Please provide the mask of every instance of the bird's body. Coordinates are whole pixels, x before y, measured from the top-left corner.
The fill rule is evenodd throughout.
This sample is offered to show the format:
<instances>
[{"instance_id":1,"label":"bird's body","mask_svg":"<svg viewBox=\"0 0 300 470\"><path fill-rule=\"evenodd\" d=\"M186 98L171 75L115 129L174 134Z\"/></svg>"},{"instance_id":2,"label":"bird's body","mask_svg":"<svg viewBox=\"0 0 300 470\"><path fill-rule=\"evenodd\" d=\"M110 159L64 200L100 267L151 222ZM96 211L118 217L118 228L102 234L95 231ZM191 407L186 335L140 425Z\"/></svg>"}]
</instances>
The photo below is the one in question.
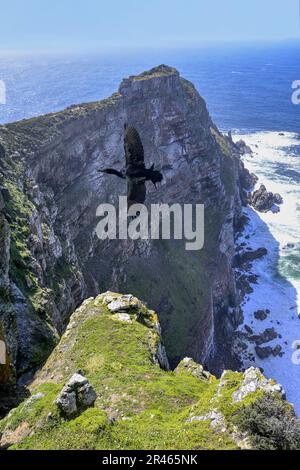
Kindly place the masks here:
<instances>
[{"instance_id":1,"label":"bird's body","mask_svg":"<svg viewBox=\"0 0 300 470\"><path fill-rule=\"evenodd\" d=\"M108 174L117 176L123 179L127 179L127 191L128 207L137 203L142 204L145 202L146 194L146 181L151 181L156 187L156 184L162 181L163 177L159 171L154 169L154 165L147 169L144 162L144 150L138 131L133 127L129 127L125 126L124 145L125 157L126 165L124 169L119 171L111 168L100 170L98 171Z\"/></svg>"}]
</instances>

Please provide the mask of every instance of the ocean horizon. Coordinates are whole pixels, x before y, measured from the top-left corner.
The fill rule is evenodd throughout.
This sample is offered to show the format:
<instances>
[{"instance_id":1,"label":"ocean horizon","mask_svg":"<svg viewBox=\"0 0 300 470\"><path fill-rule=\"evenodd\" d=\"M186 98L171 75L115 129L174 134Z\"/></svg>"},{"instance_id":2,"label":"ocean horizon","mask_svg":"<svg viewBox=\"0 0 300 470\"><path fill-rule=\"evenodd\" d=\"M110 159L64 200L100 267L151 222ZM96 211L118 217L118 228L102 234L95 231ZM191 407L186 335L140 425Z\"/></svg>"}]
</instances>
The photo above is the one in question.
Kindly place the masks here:
<instances>
[{"instance_id":1,"label":"ocean horizon","mask_svg":"<svg viewBox=\"0 0 300 470\"><path fill-rule=\"evenodd\" d=\"M298 60L300 52L300 42L287 41L278 43L246 43L242 45L228 45L176 50L172 49L166 50L149 49L127 52L73 54L69 53L51 54L18 54L0 53L0 79L6 83L6 105L0 105L0 123L2 124L61 110L71 105L104 99L116 91L121 81L125 77L138 74L162 63L177 68L182 76L193 82L200 94L206 101L209 111L216 125L224 131L235 130L241 132L268 131L283 131L298 132L300 121L299 108L291 103L292 82L300 78Z\"/></svg>"}]
</instances>

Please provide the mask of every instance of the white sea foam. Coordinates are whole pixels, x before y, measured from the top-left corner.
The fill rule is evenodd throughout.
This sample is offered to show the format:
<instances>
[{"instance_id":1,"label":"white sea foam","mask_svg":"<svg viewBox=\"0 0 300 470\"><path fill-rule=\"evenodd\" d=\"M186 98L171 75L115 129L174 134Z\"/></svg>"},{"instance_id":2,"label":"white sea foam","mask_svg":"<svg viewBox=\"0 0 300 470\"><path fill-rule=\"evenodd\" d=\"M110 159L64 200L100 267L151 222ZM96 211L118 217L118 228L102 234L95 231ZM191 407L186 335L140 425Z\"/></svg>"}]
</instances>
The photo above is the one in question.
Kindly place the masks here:
<instances>
[{"instance_id":1,"label":"white sea foam","mask_svg":"<svg viewBox=\"0 0 300 470\"><path fill-rule=\"evenodd\" d=\"M300 366L292 363L293 342L300 339L300 321L298 315L300 296L300 281L294 273L282 268L287 253L293 255L293 251L300 248L294 245L300 242L300 213L298 203L300 199L300 183L297 179L297 171L300 176L300 156L293 155L293 147L300 145L296 134L286 133L282 135L272 132L264 132L245 135L235 136L235 140L241 138L245 140L254 151L254 156L246 156L244 160L247 168L259 177L258 185L265 184L268 190L282 194L284 202L279 213L275 214L271 213L259 214L251 208L244 209L250 221L239 241L247 243L249 247L256 248L264 246L268 249L268 256L253 263L253 272L259 275L258 283L252 286L254 290L252 294L248 295L243 307L244 317L244 324L248 325L257 333L261 333L267 328L273 327L281 337L261 346L273 346L280 345L284 353L282 357L270 357L261 361L255 354L255 343L249 343L248 350L255 355L257 365L263 368L266 375L274 378L283 385L286 391L288 400L294 404L296 411L300 416ZM272 312L265 321L256 320L253 313L260 309L268 309ZM254 365L251 361L245 359L245 366Z\"/></svg>"}]
</instances>

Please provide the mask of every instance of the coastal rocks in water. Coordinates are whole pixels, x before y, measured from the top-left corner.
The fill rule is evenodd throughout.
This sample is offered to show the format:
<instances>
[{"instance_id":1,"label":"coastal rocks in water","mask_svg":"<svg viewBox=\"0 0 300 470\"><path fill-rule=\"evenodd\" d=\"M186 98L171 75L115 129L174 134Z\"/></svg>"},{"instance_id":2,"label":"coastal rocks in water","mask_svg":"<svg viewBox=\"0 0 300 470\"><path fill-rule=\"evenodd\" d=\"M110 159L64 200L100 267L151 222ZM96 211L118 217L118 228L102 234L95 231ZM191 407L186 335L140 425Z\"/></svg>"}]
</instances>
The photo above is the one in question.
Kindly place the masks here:
<instances>
[{"instance_id":1,"label":"coastal rocks in water","mask_svg":"<svg viewBox=\"0 0 300 470\"><path fill-rule=\"evenodd\" d=\"M278 337L278 333L276 332L274 328L267 328L259 335L254 335L250 337L249 338L250 341L255 342L258 346L262 344L267 343L277 338Z\"/></svg>"},{"instance_id":2,"label":"coastal rocks in water","mask_svg":"<svg viewBox=\"0 0 300 470\"><path fill-rule=\"evenodd\" d=\"M244 274L237 273L236 285L239 290L241 294L242 299L243 298L247 295L245 294L251 294L253 291L253 287L252 289L251 284L257 284L258 276L254 274L242 273Z\"/></svg>"},{"instance_id":3,"label":"coastal rocks in water","mask_svg":"<svg viewBox=\"0 0 300 470\"><path fill-rule=\"evenodd\" d=\"M255 250L251 250L240 253L238 253L235 257L235 258L234 262L236 266L241 266L245 263L254 261L263 257L267 255L268 254L268 250L266 248L262 247Z\"/></svg>"},{"instance_id":4,"label":"coastal rocks in water","mask_svg":"<svg viewBox=\"0 0 300 470\"><path fill-rule=\"evenodd\" d=\"M87 378L80 373L75 373L64 387L58 396L55 402L62 414L69 418L72 418L85 409L94 405L97 396L93 388L89 383Z\"/></svg>"},{"instance_id":5,"label":"coastal rocks in water","mask_svg":"<svg viewBox=\"0 0 300 470\"><path fill-rule=\"evenodd\" d=\"M271 347L270 346L264 347L256 346L255 349L255 351L257 355L260 359L266 359L271 356L273 351Z\"/></svg>"},{"instance_id":6,"label":"coastal rocks in water","mask_svg":"<svg viewBox=\"0 0 300 470\"><path fill-rule=\"evenodd\" d=\"M275 357L280 356L281 358L284 354L282 351L282 347L279 345L278 344L275 348L269 347L271 346L264 347L256 346L255 350L257 355L260 359L266 359L272 355Z\"/></svg>"},{"instance_id":7,"label":"coastal rocks in water","mask_svg":"<svg viewBox=\"0 0 300 470\"><path fill-rule=\"evenodd\" d=\"M274 394L279 394L283 398L285 397L285 393L282 386L279 384L274 384L273 381L266 379L262 374L259 369L252 367L245 371L243 381L239 389L233 393L233 401L238 402L244 399L248 395L257 391L258 390L262 390L267 393Z\"/></svg>"},{"instance_id":8,"label":"coastal rocks in water","mask_svg":"<svg viewBox=\"0 0 300 470\"><path fill-rule=\"evenodd\" d=\"M273 194L272 192L268 192L265 186L261 185L259 189L253 192L250 198L250 203L257 211L262 212L267 212L271 210L275 210L274 206L279 205L283 203L282 197L278 194Z\"/></svg>"},{"instance_id":9,"label":"coastal rocks in water","mask_svg":"<svg viewBox=\"0 0 300 470\"><path fill-rule=\"evenodd\" d=\"M271 312L268 310L259 310L255 312L254 311L254 315L255 319L263 321L264 320L269 316L267 315Z\"/></svg>"},{"instance_id":10,"label":"coastal rocks in water","mask_svg":"<svg viewBox=\"0 0 300 470\"><path fill-rule=\"evenodd\" d=\"M235 143L235 146L238 148L240 155L245 155L247 154L252 155L253 153L251 148L246 144L244 140L242 140L242 139Z\"/></svg>"},{"instance_id":11,"label":"coastal rocks in water","mask_svg":"<svg viewBox=\"0 0 300 470\"><path fill-rule=\"evenodd\" d=\"M7 297L9 290L9 270L10 254L11 236L11 232L10 227L6 219L3 214L0 214L0 297Z\"/></svg>"},{"instance_id":12,"label":"coastal rocks in water","mask_svg":"<svg viewBox=\"0 0 300 470\"><path fill-rule=\"evenodd\" d=\"M190 423L200 421L210 421L210 425L216 432L220 432L225 433L227 430L226 423L225 425L225 420L222 414L216 410L212 410L212 411L207 413L207 414L199 416L193 416L189 418L188 417L187 423Z\"/></svg>"},{"instance_id":13,"label":"coastal rocks in water","mask_svg":"<svg viewBox=\"0 0 300 470\"><path fill-rule=\"evenodd\" d=\"M274 412L263 417L265 426L259 435L267 440L270 436L269 430L272 426L274 413L287 418L291 407L282 400L284 393L281 386L271 380L267 380L257 368L243 372L225 371L220 379L205 372L204 368L189 358L183 359L173 374L153 365L152 354L149 354L149 334L151 334L153 347L160 341L158 321L154 314L141 302L140 315L131 314L132 325L115 322L116 314L110 312L103 300L106 296L118 297L118 294L107 293L86 301L72 314L72 328L66 331L45 365L36 375L30 387L33 396L11 411L0 423L0 448L27 449L71 450L90 449L112 449L116 447L124 449L143 448L181 449L185 442L191 450L204 449L229 450L246 447L248 437L248 447L255 449L257 433L253 427L244 428L244 414L254 403L258 408L265 405L261 400L275 394ZM293 443L298 435L298 428L289 432L289 440ZM144 320L152 318L152 326ZM93 384L93 392L88 380ZM138 439L133 443L132 436Z\"/></svg>"}]
</instances>

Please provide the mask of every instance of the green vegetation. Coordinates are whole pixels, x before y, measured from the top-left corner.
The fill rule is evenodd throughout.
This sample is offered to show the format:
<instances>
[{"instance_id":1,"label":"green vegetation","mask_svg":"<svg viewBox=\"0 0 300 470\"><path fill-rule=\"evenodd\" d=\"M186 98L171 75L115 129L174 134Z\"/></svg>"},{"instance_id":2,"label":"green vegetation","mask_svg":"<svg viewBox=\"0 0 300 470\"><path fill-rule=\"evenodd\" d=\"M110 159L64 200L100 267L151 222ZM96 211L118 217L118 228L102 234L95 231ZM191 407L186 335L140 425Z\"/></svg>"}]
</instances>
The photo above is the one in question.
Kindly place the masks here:
<instances>
[{"instance_id":1,"label":"green vegetation","mask_svg":"<svg viewBox=\"0 0 300 470\"><path fill-rule=\"evenodd\" d=\"M153 336L157 346L160 341L156 314L141 304L138 309L132 308L129 312L131 323L121 321L117 315L110 313L103 294L95 300L89 299L73 314L69 327L31 387L33 397L23 403L0 423L0 436L2 432L2 444L9 442L12 449L222 449L236 449L237 445L233 440L231 432L238 421L239 413L261 398L263 392L255 392L237 404L232 401L232 393L239 388L244 374L228 372L221 388L219 380L209 374L200 378L195 375L198 366L193 362L189 367L179 366L175 371L167 372L153 362ZM69 378L80 369L98 393L95 407L88 409L74 419L68 420L61 416L54 402L56 397ZM214 409L223 415L227 431L223 432L211 426L211 421L206 415Z\"/></svg>"}]
</instances>

